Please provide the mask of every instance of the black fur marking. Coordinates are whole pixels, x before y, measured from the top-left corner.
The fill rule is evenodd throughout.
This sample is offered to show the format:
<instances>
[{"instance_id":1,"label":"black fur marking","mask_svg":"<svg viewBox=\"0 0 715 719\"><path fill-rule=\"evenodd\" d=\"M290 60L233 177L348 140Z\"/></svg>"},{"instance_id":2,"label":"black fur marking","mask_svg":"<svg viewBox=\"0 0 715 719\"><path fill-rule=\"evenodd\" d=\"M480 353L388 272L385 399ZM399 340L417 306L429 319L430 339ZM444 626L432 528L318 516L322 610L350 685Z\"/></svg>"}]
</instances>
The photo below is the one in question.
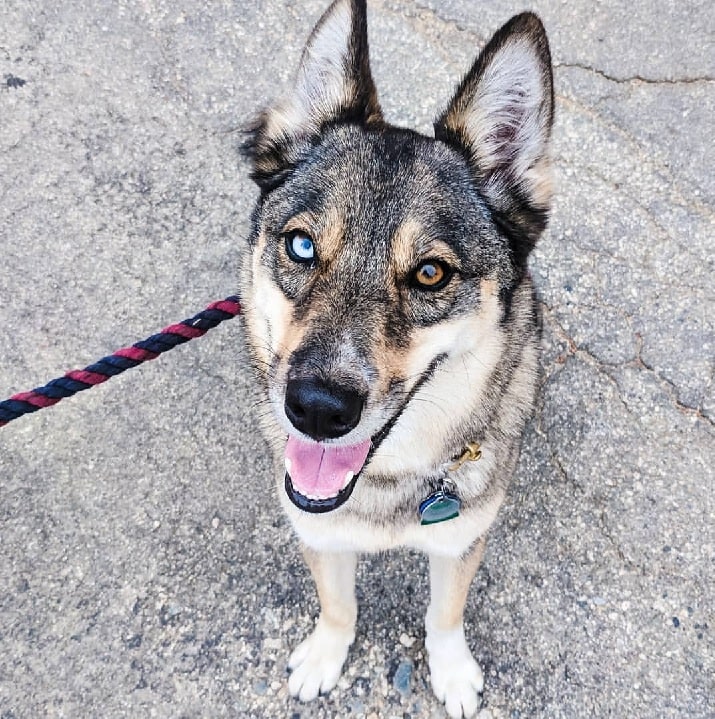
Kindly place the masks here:
<instances>
[{"instance_id":1,"label":"black fur marking","mask_svg":"<svg viewBox=\"0 0 715 719\"><path fill-rule=\"evenodd\" d=\"M285 182L309 153L312 145L311 141L304 141L305 148L301 154L289 162L288 158L292 155L296 155L295 150L296 140L284 135L269 138L266 134L266 125L268 121L264 112L254 123L243 131L244 138L239 147L240 153L253 165L249 176L259 187L261 191L261 201L272 191Z\"/></svg>"},{"instance_id":2,"label":"black fur marking","mask_svg":"<svg viewBox=\"0 0 715 719\"><path fill-rule=\"evenodd\" d=\"M499 289L499 299L503 309L500 324L505 327L512 320L512 315L514 295L517 288L517 284L510 284Z\"/></svg>"},{"instance_id":3,"label":"black fur marking","mask_svg":"<svg viewBox=\"0 0 715 719\"><path fill-rule=\"evenodd\" d=\"M533 318L536 329L539 342L541 342L543 334L543 315L541 303L536 285L532 285L532 298Z\"/></svg>"},{"instance_id":4,"label":"black fur marking","mask_svg":"<svg viewBox=\"0 0 715 719\"><path fill-rule=\"evenodd\" d=\"M528 256L535 246L536 241L548 224L549 211L530 202L527 197L517 191L513 191L507 210L503 211L491 210L494 222L509 242L515 266L523 272L526 267Z\"/></svg>"}]
</instances>

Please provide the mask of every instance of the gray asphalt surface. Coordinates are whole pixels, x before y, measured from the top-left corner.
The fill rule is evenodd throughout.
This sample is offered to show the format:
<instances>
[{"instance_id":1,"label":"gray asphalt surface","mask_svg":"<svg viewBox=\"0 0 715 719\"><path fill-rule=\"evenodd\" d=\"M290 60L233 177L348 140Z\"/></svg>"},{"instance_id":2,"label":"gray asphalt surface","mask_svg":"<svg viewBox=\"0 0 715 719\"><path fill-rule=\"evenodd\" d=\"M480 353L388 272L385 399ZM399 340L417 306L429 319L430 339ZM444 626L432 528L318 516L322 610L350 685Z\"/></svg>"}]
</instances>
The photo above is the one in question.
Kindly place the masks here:
<instances>
[{"instance_id":1,"label":"gray asphalt surface","mask_svg":"<svg viewBox=\"0 0 715 719\"><path fill-rule=\"evenodd\" d=\"M540 717L712 718L715 714L714 343L715 21L711 2L536 1L531 5L545 20L554 55L558 114L553 141L558 187L552 223L532 261L544 307L544 384L537 415L528 431L518 472L467 605L467 632L486 679L482 716L497 719ZM421 623L427 600L425 561L412 552L365 559L359 569L360 629L338 689L308 706L287 696L285 667L289 651L310 629L318 604L287 524L276 507L265 449L256 428L252 387L239 318L151 364L0 430L0 718L115 717L399 718L445 716L429 689ZM290 80L305 38L327 0L204 3L197 0L45 3L3 0L0 17L0 399L111 353L236 291L241 243L256 193L236 152L243 124ZM488 0L375 0L370 2L373 69L389 118L426 130L483 43L521 4Z\"/></svg>"}]
</instances>

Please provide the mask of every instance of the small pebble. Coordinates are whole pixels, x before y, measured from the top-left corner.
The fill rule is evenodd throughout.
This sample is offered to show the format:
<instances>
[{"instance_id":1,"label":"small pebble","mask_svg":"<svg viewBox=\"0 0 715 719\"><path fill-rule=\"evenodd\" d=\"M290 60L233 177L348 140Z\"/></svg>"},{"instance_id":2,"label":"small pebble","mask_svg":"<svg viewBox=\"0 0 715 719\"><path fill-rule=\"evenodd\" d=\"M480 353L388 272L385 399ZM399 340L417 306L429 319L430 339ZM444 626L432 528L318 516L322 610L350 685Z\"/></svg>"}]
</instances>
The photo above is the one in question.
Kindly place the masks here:
<instances>
[{"instance_id":1,"label":"small pebble","mask_svg":"<svg viewBox=\"0 0 715 719\"><path fill-rule=\"evenodd\" d=\"M410 692L410 688L413 665L409 660L403 660L399 665L395 673L393 680L393 684L396 690L404 697L408 696Z\"/></svg>"},{"instance_id":2,"label":"small pebble","mask_svg":"<svg viewBox=\"0 0 715 719\"><path fill-rule=\"evenodd\" d=\"M417 639L403 632L399 637L399 641L401 645L407 648L411 648Z\"/></svg>"}]
</instances>

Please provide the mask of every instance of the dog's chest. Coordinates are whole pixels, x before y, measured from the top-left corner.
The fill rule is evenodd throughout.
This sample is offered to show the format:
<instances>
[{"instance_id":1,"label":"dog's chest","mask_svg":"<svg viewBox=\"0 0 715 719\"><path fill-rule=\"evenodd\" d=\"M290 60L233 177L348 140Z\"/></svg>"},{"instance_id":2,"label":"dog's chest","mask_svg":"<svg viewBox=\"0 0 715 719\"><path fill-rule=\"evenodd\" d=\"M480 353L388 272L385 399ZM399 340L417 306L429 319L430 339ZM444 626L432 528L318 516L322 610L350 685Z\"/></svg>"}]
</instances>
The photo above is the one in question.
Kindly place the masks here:
<instances>
[{"instance_id":1,"label":"dog's chest","mask_svg":"<svg viewBox=\"0 0 715 719\"><path fill-rule=\"evenodd\" d=\"M342 511L320 515L302 512L286 501L282 502L300 539L314 550L336 552L377 552L403 547L450 556L460 556L480 537L484 535L494 519L504 496L500 491L486 501L473 505L468 504L458 517L430 525L420 524L419 499L415 497L413 487L386 493L366 484L356 489L353 499L361 511ZM484 484L483 469L475 467L472 472L472 480L469 484L475 489Z\"/></svg>"}]
</instances>

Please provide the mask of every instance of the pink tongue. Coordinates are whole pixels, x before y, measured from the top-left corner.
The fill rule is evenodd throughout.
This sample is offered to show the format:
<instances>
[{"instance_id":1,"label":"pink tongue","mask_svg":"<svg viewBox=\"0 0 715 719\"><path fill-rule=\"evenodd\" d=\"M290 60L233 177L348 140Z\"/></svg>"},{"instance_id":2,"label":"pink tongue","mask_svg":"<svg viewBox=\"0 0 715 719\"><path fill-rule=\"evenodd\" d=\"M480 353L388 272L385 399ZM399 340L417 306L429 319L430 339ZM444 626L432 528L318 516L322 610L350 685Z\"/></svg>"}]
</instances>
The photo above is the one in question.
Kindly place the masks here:
<instances>
[{"instance_id":1,"label":"pink tongue","mask_svg":"<svg viewBox=\"0 0 715 719\"><path fill-rule=\"evenodd\" d=\"M293 486L297 491L305 496L309 495L322 498L332 498L343 488L347 472L352 472L354 476L362 469L371 445L371 440L352 446L335 446L312 442L304 442L290 436L285 451L285 458L291 462L289 472Z\"/></svg>"}]
</instances>

